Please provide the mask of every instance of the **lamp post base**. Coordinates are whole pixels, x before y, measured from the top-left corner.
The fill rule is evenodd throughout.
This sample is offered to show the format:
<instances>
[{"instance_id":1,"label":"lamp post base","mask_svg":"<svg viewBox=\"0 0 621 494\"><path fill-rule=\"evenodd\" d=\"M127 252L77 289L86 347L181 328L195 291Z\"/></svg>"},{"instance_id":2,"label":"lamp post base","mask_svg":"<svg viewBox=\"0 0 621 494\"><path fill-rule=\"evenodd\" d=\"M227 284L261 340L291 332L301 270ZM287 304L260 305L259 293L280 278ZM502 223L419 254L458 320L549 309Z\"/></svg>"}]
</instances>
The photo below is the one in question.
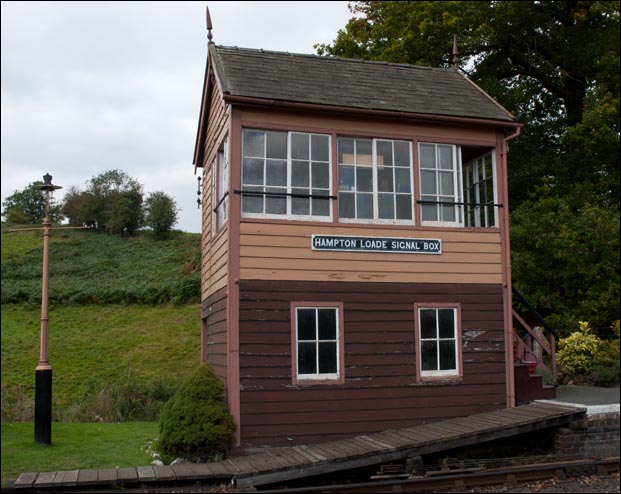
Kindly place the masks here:
<instances>
[{"instance_id":1,"label":"lamp post base","mask_svg":"<svg viewBox=\"0 0 621 494\"><path fill-rule=\"evenodd\" d=\"M48 369L37 369L35 372L35 403L34 430L35 442L39 444L50 445L51 441L52 394L52 368Z\"/></svg>"}]
</instances>

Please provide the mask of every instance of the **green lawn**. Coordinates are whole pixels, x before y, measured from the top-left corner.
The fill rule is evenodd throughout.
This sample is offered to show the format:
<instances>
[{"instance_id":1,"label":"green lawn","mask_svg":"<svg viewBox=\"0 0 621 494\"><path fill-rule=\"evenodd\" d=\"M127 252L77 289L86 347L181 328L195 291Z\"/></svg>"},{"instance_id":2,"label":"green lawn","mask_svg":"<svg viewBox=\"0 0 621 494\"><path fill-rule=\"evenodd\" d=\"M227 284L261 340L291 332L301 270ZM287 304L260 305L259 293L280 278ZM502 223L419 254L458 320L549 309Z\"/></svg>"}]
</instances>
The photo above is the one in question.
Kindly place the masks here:
<instances>
[{"instance_id":1,"label":"green lawn","mask_svg":"<svg viewBox=\"0 0 621 494\"><path fill-rule=\"evenodd\" d=\"M52 443L49 447L34 443L34 423L24 422L22 423L3 423L1 427L1 453L2 485L5 486L9 480L14 480L23 472L65 471L70 470L144 466L149 465L153 459L146 451L148 445L158 437L158 424L154 422L96 423L63 423L53 422L52 427Z\"/></svg>"}]
</instances>

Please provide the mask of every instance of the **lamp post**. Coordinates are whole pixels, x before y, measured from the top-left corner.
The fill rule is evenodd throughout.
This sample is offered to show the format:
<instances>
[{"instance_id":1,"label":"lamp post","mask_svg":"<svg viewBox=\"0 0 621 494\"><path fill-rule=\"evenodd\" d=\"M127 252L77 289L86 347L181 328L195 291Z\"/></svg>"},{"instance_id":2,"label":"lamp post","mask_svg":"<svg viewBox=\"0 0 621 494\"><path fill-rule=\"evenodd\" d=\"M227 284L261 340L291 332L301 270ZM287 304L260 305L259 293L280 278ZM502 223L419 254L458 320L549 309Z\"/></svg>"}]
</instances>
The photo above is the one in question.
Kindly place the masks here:
<instances>
[{"instance_id":1,"label":"lamp post","mask_svg":"<svg viewBox=\"0 0 621 494\"><path fill-rule=\"evenodd\" d=\"M49 273L49 241L51 222L49 215L50 199L51 193L62 187L52 184L52 176L47 173L43 176L44 183L35 187L46 194L45 215L43 222L43 253L42 276L41 322L40 331L40 355L38 364L35 370L35 420L34 434L36 443L47 445L51 444L52 388L52 368L49 362L48 355L48 295Z\"/></svg>"}]
</instances>

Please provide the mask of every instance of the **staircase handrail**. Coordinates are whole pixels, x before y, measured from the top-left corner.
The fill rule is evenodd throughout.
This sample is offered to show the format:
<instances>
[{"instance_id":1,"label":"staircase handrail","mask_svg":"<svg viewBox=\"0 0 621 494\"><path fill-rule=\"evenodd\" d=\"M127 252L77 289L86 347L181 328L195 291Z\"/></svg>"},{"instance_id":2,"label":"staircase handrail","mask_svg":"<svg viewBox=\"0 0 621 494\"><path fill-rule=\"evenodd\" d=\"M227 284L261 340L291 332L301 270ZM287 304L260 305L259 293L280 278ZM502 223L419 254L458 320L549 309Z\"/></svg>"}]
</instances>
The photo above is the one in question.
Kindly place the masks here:
<instances>
[{"instance_id":1,"label":"staircase handrail","mask_svg":"<svg viewBox=\"0 0 621 494\"><path fill-rule=\"evenodd\" d=\"M539 313L532 306L522 294L515 286L512 286L512 291L514 295L518 297L520 301L535 317L540 324L550 333L554 336L556 340L560 340L558 334L553 330Z\"/></svg>"}]
</instances>

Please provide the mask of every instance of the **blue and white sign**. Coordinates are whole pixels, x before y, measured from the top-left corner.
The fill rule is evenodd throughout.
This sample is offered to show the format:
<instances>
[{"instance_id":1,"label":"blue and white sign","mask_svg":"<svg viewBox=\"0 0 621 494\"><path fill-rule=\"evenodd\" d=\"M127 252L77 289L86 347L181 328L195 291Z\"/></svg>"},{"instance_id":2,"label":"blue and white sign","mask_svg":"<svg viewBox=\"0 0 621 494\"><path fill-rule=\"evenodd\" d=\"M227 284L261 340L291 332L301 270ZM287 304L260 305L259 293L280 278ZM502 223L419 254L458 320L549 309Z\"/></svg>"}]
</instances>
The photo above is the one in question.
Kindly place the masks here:
<instances>
[{"instance_id":1,"label":"blue and white sign","mask_svg":"<svg viewBox=\"0 0 621 494\"><path fill-rule=\"evenodd\" d=\"M312 250L323 251L378 252L382 253L433 254L442 254L442 243L440 239L393 238L375 237L345 236L317 235L312 235Z\"/></svg>"}]
</instances>

